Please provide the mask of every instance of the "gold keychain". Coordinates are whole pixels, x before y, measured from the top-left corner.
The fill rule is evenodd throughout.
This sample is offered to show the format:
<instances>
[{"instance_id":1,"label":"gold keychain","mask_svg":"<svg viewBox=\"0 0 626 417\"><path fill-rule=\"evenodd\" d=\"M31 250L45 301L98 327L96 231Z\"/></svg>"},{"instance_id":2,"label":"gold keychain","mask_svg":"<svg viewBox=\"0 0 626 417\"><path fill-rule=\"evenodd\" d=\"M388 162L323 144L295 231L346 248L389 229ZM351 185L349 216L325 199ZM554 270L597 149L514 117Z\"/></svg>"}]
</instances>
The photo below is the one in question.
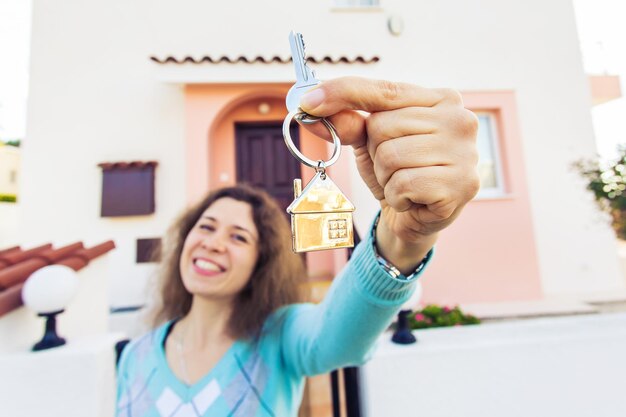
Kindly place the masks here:
<instances>
[{"instance_id":1,"label":"gold keychain","mask_svg":"<svg viewBox=\"0 0 626 417\"><path fill-rule=\"evenodd\" d=\"M339 159L341 144L335 128L328 120L307 114L299 108L300 97L312 87L320 83L306 64L302 35L291 31L290 42L297 81L287 94L287 106L289 113L283 122L283 134L286 145L293 156L305 165L314 169L316 174L303 190L300 178L294 179L294 200L287 209L291 217L291 224L294 252L303 252L352 247L354 246L352 211L356 210L352 204L328 176L325 170ZM334 149L331 158L327 161L313 161L301 153L293 143L290 133L290 124L293 119L305 124L321 122L329 131L332 137Z\"/></svg>"}]
</instances>

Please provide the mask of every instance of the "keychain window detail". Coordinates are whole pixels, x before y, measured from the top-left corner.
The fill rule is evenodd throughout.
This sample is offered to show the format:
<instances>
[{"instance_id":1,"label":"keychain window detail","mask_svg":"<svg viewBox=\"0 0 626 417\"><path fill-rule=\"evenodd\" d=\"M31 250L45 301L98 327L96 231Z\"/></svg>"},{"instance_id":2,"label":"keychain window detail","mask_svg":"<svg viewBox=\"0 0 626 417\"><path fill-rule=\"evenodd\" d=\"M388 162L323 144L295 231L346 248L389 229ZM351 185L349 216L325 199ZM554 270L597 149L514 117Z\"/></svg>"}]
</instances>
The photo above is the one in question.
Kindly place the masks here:
<instances>
[{"instance_id":1,"label":"keychain window detail","mask_svg":"<svg viewBox=\"0 0 626 417\"><path fill-rule=\"evenodd\" d=\"M329 221L329 234L330 239L345 238L347 230L346 221L342 219L334 219Z\"/></svg>"}]
</instances>

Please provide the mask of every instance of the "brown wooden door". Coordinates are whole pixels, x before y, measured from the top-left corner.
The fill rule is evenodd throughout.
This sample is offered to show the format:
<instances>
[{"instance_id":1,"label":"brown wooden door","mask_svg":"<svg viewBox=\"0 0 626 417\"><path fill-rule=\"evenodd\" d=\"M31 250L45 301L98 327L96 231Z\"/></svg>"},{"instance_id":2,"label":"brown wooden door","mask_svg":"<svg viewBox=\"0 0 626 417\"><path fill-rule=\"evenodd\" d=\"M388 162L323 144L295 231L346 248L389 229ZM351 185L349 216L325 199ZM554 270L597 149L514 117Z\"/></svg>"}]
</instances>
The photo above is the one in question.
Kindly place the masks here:
<instances>
[{"instance_id":1,"label":"brown wooden door","mask_svg":"<svg viewBox=\"0 0 626 417\"><path fill-rule=\"evenodd\" d=\"M278 122L270 123L235 123L236 145L236 160L237 182L244 182L264 189L279 201L280 206L284 209L293 201L293 179L301 177L300 163L290 154L284 142L282 131L282 123ZM293 123L291 127L291 135L295 145L299 146L298 124Z\"/></svg>"}]
</instances>

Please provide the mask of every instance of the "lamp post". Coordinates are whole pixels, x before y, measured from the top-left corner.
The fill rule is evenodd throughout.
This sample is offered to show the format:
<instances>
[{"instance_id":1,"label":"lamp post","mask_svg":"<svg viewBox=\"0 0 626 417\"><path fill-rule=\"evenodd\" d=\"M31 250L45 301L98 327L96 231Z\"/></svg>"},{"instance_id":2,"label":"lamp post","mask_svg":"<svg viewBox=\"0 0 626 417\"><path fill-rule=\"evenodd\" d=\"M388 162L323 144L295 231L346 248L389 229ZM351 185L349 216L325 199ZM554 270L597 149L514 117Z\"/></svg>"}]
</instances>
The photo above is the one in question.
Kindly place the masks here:
<instances>
[{"instance_id":1,"label":"lamp post","mask_svg":"<svg viewBox=\"0 0 626 417\"><path fill-rule=\"evenodd\" d=\"M402 306L397 316L396 329L392 336L392 342L399 344L411 344L416 342L417 340L411 331L408 324L407 316L415 307L420 301L422 294L422 286L420 280L416 284L416 289L412 295Z\"/></svg>"},{"instance_id":2,"label":"lamp post","mask_svg":"<svg viewBox=\"0 0 626 417\"><path fill-rule=\"evenodd\" d=\"M41 340L33 346L32 351L38 351L64 345L66 342L64 338L58 336L56 329L56 316L63 312L78 290L78 280L76 272L67 266L59 265L50 265L35 271L26 281L22 290L22 298L25 305L42 317L46 317L45 332Z\"/></svg>"}]
</instances>

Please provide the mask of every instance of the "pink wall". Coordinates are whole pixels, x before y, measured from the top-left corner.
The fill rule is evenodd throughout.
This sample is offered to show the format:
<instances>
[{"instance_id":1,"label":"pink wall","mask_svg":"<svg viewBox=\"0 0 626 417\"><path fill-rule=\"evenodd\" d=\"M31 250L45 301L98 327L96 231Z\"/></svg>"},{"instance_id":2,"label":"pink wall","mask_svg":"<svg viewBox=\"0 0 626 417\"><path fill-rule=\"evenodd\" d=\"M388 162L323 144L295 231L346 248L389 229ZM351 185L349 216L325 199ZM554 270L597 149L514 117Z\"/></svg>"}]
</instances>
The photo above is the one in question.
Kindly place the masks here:
<instances>
[{"instance_id":1,"label":"pink wall","mask_svg":"<svg viewBox=\"0 0 626 417\"><path fill-rule=\"evenodd\" d=\"M187 193L190 204L198 200L210 189L236 184L236 176L235 131L234 127L236 122L276 121L281 123L287 114L283 98L291 85L271 84L233 84L231 85L188 85L185 90L186 121ZM346 251L326 251L306 254L311 280L330 280L345 263ZM312 159L328 159L330 145L303 129L300 129L301 151ZM312 178L314 171L302 165L302 177L304 185ZM334 172L348 169L344 157L340 162L329 171L335 180ZM336 182L348 195L350 189L346 174ZM271 110L266 114L261 114L258 110L260 103L268 103Z\"/></svg>"},{"instance_id":2,"label":"pink wall","mask_svg":"<svg viewBox=\"0 0 626 417\"><path fill-rule=\"evenodd\" d=\"M450 228L441 233L436 256L424 279L424 301L451 304L460 303L539 299L542 295L532 222L514 92L469 92L463 94L466 107L475 111L487 111L497 115L501 157L505 180L506 196L498 198L475 200L469 203L460 217ZM289 86L280 84L190 85L186 87L186 114L187 192L190 202L197 201L208 189L235 184L235 159L234 123L240 121L282 121L286 113L283 100ZM330 279L345 263L346 251L327 251L307 254L311 280ZM331 145L320 140L301 128L301 149L308 157L328 159ZM352 150L346 147L340 160L329 172L335 183L351 198L348 159L345 155ZM270 112L263 115L258 112L258 106L262 101L270 105ZM303 166L302 175L305 183L311 178L313 171Z\"/></svg>"},{"instance_id":3,"label":"pink wall","mask_svg":"<svg viewBox=\"0 0 626 417\"><path fill-rule=\"evenodd\" d=\"M542 292L524 163L524 157L517 115L514 92L469 92L463 94L465 106L474 111L487 111L496 114L501 158L505 180L506 196L499 198L473 200L465 208L462 214L451 227L441 233L434 262L424 278L424 301L450 304L538 299L542 297Z\"/></svg>"}]
</instances>

